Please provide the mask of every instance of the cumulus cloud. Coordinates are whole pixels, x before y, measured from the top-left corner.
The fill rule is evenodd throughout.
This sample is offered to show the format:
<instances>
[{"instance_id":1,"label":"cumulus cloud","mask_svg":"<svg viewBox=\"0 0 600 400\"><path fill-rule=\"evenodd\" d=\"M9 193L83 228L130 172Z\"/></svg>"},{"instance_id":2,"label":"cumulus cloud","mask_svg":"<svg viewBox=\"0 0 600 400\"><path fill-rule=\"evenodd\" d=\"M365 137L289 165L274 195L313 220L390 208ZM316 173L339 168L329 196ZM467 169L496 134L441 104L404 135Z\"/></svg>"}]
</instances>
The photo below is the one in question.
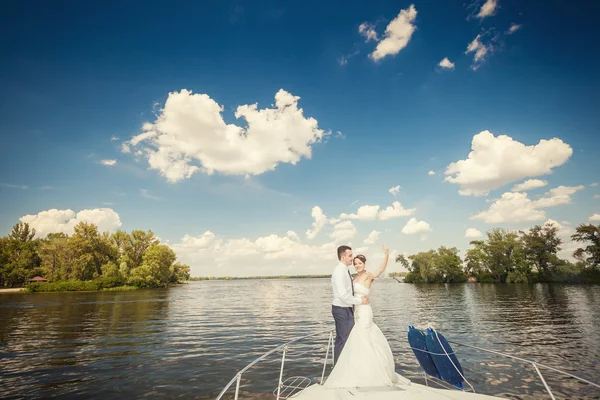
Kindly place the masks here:
<instances>
[{"instance_id":1,"label":"cumulus cloud","mask_svg":"<svg viewBox=\"0 0 600 400\"><path fill-rule=\"evenodd\" d=\"M379 239L380 235L381 232L374 230L373 230L364 241L364 244L367 245L372 245L376 243Z\"/></svg>"},{"instance_id":2,"label":"cumulus cloud","mask_svg":"<svg viewBox=\"0 0 600 400\"><path fill-rule=\"evenodd\" d=\"M596 213L594 214L588 218L590 219L588 220L596 222L600 221L600 214Z\"/></svg>"},{"instance_id":3,"label":"cumulus cloud","mask_svg":"<svg viewBox=\"0 0 600 400\"><path fill-rule=\"evenodd\" d=\"M401 188L400 185L398 185L389 189L389 193L391 193L395 198L397 193L398 194Z\"/></svg>"},{"instance_id":4,"label":"cumulus cloud","mask_svg":"<svg viewBox=\"0 0 600 400\"><path fill-rule=\"evenodd\" d=\"M356 213L350 214L342 213L340 216L341 219L347 219L370 220L375 220L379 212L380 205L364 205L359 207Z\"/></svg>"},{"instance_id":5,"label":"cumulus cloud","mask_svg":"<svg viewBox=\"0 0 600 400\"><path fill-rule=\"evenodd\" d=\"M334 225L334 229L330 236L336 243L339 242L351 240L356 234L356 229L351 221L344 221Z\"/></svg>"},{"instance_id":6,"label":"cumulus cloud","mask_svg":"<svg viewBox=\"0 0 600 400\"><path fill-rule=\"evenodd\" d=\"M487 223L512 223L538 221L546 218L544 211L536 209L533 201L527 197L527 193L514 192L507 192L502 195L501 198L493 202L487 211L481 212L470 218L475 219L480 219Z\"/></svg>"},{"instance_id":7,"label":"cumulus cloud","mask_svg":"<svg viewBox=\"0 0 600 400\"><path fill-rule=\"evenodd\" d=\"M581 186L571 187L561 186L551 190L538 200L533 200L528 197L527 193L521 192L507 192L502 195L500 199L495 200L490 206L488 210L479 213L470 218L475 219L480 219L487 223L515 223L539 221L546 219L545 211L541 209L570 203L572 194L585 187Z\"/></svg>"},{"instance_id":8,"label":"cumulus cloud","mask_svg":"<svg viewBox=\"0 0 600 400\"><path fill-rule=\"evenodd\" d=\"M507 35L510 35L514 33L520 29L521 29L522 25L513 23L506 32Z\"/></svg>"},{"instance_id":9,"label":"cumulus cloud","mask_svg":"<svg viewBox=\"0 0 600 400\"><path fill-rule=\"evenodd\" d=\"M477 238L483 236L482 232L474 228L468 228L465 233L464 237L467 238Z\"/></svg>"},{"instance_id":10,"label":"cumulus cloud","mask_svg":"<svg viewBox=\"0 0 600 400\"><path fill-rule=\"evenodd\" d=\"M102 208L98 209L85 209L76 213L70 209L64 210L52 209L32 215L26 215L20 218L20 222L28 223L30 227L36 229L36 237L42 238L51 233L60 232L71 235L75 226L81 222L93 223L98 226L99 232L112 232L121 227L122 223L118 214L112 208Z\"/></svg>"},{"instance_id":11,"label":"cumulus cloud","mask_svg":"<svg viewBox=\"0 0 600 400\"><path fill-rule=\"evenodd\" d=\"M380 220L387 220L404 216L409 216L413 214L416 210L416 208L406 209L402 206L400 202L394 201L391 206L389 206L379 212L378 216Z\"/></svg>"},{"instance_id":12,"label":"cumulus cloud","mask_svg":"<svg viewBox=\"0 0 600 400\"><path fill-rule=\"evenodd\" d=\"M328 220L322 209L318 206L314 206L311 213L313 220L312 226L312 230L307 230L306 235L308 239L314 239L326 224L327 224Z\"/></svg>"},{"instance_id":13,"label":"cumulus cloud","mask_svg":"<svg viewBox=\"0 0 600 400\"><path fill-rule=\"evenodd\" d=\"M416 28L414 22L418 13L412 3L408 9L401 10L397 17L390 22L386 28L384 36L378 44L375 50L370 54L370 58L375 61L380 60L389 55L396 55L407 46Z\"/></svg>"},{"instance_id":14,"label":"cumulus cloud","mask_svg":"<svg viewBox=\"0 0 600 400\"><path fill-rule=\"evenodd\" d=\"M586 188L582 185L572 187L562 186L552 189L544 195L546 196L534 202L535 206L539 208L543 208L556 206L571 203L571 196L578 191Z\"/></svg>"},{"instance_id":15,"label":"cumulus cloud","mask_svg":"<svg viewBox=\"0 0 600 400\"><path fill-rule=\"evenodd\" d=\"M446 57L439 62L438 66L439 66L444 69L453 69L455 68L455 64L452 62Z\"/></svg>"},{"instance_id":16,"label":"cumulus cloud","mask_svg":"<svg viewBox=\"0 0 600 400\"><path fill-rule=\"evenodd\" d=\"M373 25L367 22L363 22L359 27L359 33L363 36L365 37L367 43L368 42L372 40L378 41L378 37Z\"/></svg>"},{"instance_id":17,"label":"cumulus cloud","mask_svg":"<svg viewBox=\"0 0 600 400\"><path fill-rule=\"evenodd\" d=\"M516 192L526 191L546 186L548 183L547 181L536 179L531 179L516 185L511 189L511 191Z\"/></svg>"},{"instance_id":18,"label":"cumulus cloud","mask_svg":"<svg viewBox=\"0 0 600 400\"><path fill-rule=\"evenodd\" d=\"M299 98L282 89L275 94L275 105L271 108L258 109L258 104L242 105L236 108L235 118L246 120L247 127L226 123L222 117L223 107L206 94L195 94L183 88L180 92L171 92L154 123L145 123L142 128L142 132L123 143L122 151L128 153L137 148L148 161L150 169L157 170L171 184L187 178L198 172L212 174L216 172L231 175L257 175L273 170L281 163L288 163L294 165L304 158L311 159L312 145L322 140L327 134L319 128L317 120L311 117L305 117L302 109L298 107Z\"/></svg>"},{"instance_id":19,"label":"cumulus cloud","mask_svg":"<svg viewBox=\"0 0 600 400\"><path fill-rule=\"evenodd\" d=\"M429 176L432 176L436 174L436 172L432 170L431 169L428 173Z\"/></svg>"},{"instance_id":20,"label":"cumulus cloud","mask_svg":"<svg viewBox=\"0 0 600 400\"><path fill-rule=\"evenodd\" d=\"M560 139L541 140L537 145L531 145L527 146L506 135L495 136L490 132L486 130L474 136L472 140L471 151L466 159L450 163L445 172L445 181L460 185L459 194L464 195L487 195L491 190L499 188L509 183L528 177L532 177L550 174L553 168L560 166L567 162L573 153L572 148Z\"/></svg>"},{"instance_id":21,"label":"cumulus cloud","mask_svg":"<svg viewBox=\"0 0 600 400\"><path fill-rule=\"evenodd\" d=\"M498 0L487 0L481 7L478 14L477 15L478 18L483 19L487 17L495 15L498 4Z\"/></svg>"},{"instance_id":22,"label":"cumulus cloud","mask_svg":"<svg viewBox=\"0 0 600 400\"><path fill-rule=\"evenodd\" d=\"M107 160L102 160L99 162L103 165L108 166L113 166L117 164L117 161L115 159L109 160L111 159L105 159Z\"/></svg>"},{"instance_id":23,"label":"cumulus cloud","mask_svg":"<svg viewBox=\"0 0 600 400\"><path fill-rule=\"evenodd\" d=\"M412 235L425 232L431 231L430 225L424 221L419 221L415 218L411 218L403 228L401 232L408 235Z\"/></svg>"}]
</instances>

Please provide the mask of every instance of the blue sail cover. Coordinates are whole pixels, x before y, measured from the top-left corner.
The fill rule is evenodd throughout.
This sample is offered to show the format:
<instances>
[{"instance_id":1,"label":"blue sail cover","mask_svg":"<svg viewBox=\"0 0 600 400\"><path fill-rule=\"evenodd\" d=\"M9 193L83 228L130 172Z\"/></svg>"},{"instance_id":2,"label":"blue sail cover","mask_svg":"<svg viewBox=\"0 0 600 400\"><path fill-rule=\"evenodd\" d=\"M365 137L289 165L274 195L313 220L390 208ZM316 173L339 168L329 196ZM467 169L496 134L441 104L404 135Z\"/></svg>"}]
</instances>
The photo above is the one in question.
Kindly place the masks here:
<instances>
[{"instance_id":1,"label":"blue sail cover","mask_svg":"<svg viewBox=\"0 0 600 400\"><path fill-rule=\"evenodd\" d=\"M462 390L463 388L463 379L461 375L465 376L462 368L450 345L442 334L430 328L427 328L426 341L426 345L431 353L431 357L442 379L448 383Z\"/></svg>"},{"instance_id":2,"label":"blue sail cover","mask_svg":"<svg viewBox=\"0 0 600 400\"><path fill-rule=\"evenodd\" d=\"M422 330L415 328L411 325L408 329L408 342L417 360L423 369L427 374L441 380L441 377L430 354L425 351L428 351L426 344L426 335Z\"/></svg>"}]
</instances>

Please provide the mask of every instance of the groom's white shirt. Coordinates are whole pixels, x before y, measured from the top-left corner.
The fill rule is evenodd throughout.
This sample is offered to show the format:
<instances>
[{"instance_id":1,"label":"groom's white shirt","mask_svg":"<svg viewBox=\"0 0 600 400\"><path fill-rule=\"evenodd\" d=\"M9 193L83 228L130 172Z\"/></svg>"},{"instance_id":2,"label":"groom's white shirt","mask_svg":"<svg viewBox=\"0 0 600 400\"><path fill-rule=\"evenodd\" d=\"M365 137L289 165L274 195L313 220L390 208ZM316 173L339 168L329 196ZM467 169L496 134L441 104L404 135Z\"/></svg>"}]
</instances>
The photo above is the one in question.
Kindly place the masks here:
<instances>
[{"instance_id":1,"label":"groom's white shirt","mask_svg":"<svg viewBox=\"0 0 600 400\"><path fill-rule=\"evenodd\" d=\"M348 268L345 264L339 262L332 273L331 280L333 291L333 305L341 307L351 307L362 303L362 299L360 297L352 295L352 282Z\"/></svg>"}]
</instances>

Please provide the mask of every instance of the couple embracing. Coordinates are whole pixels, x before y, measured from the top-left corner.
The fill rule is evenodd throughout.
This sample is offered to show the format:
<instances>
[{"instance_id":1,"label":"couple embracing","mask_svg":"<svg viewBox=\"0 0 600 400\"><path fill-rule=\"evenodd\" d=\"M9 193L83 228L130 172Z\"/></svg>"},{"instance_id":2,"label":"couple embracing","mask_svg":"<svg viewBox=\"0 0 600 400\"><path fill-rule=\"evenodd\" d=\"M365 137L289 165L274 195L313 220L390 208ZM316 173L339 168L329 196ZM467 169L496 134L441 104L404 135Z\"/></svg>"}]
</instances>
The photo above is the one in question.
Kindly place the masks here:
<instances>
[{"instance_id":1,"label":"couple embracing","mask_svg":"<svg viewBox=\"0 0 600 400\"><path fill-rule=\"evenodd\" d=\"M362 255L353 255L351 247L347 246L338 246L337 255L339 261L332 274L331 279L333 294L332 314L335 321L336 333L334 352L334 368L323 386L334 387L389 386L396 382L395 364L389 344L379 328L373 321L373 312L368 298L373 280L384 272L388 262L389 250L384 244L385 257L381 267L374 273L366 271L366 258ZM354 265L357 273L353 280L349 270L350 265Z\"/></svg>"}]
</instances>

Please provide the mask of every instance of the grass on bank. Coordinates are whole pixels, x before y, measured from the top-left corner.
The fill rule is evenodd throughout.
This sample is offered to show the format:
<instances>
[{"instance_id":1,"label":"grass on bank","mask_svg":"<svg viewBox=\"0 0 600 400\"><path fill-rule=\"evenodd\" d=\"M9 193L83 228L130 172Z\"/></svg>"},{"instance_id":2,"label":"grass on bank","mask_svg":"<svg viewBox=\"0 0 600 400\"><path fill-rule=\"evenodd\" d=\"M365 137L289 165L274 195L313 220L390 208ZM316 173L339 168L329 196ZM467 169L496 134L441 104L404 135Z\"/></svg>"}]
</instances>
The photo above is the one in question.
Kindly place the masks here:
<instances>
[{"instance_id":1,"label":"grass on bank","mask_svg":"<svg viewBox=\"0 0 600 400\"><path fill-rule=\"evenodd\" d=\"M92 281L68 281L46 282L29 283L23 291L28 293L49 292L60 292L83 291L126 291L135 290L140 289L136 286L122 285L116 286L104 285L101 280L96 280Z\"/></svg>"}]
</instances>

